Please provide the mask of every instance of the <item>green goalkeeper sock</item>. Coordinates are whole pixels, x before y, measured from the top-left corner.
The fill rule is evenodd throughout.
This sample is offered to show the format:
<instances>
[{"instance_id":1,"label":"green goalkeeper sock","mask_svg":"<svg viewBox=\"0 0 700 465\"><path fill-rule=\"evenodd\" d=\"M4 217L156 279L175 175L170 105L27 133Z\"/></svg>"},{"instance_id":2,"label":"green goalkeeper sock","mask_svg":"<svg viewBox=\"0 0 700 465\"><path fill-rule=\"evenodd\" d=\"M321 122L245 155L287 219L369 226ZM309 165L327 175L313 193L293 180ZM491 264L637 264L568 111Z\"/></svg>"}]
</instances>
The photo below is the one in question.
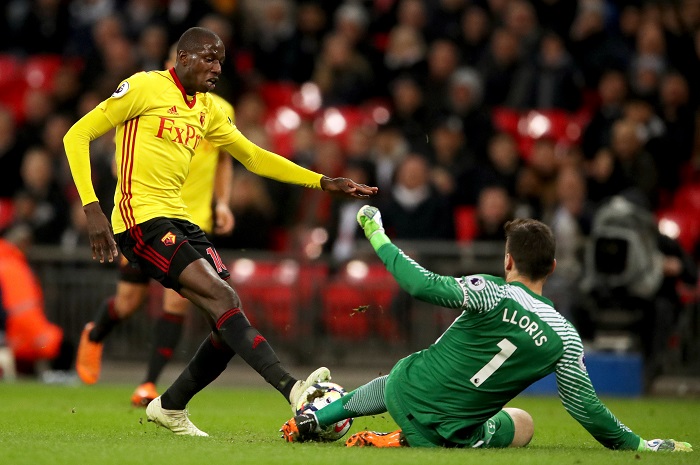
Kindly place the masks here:
<instances>
[{"instance_id":1,"label":"green goalkeeper sock","mask_svg":"<svg viewBox=\"0 0 700 465\"><path fill-rule=\"evenodd\" d=\"M386 383L387 375L375 379L351 392L325 407L319 410L315 413L319 426L324 427L348 418L380 414L387 411L384 399L384 392Z\"/></svg>"}]
</instances>

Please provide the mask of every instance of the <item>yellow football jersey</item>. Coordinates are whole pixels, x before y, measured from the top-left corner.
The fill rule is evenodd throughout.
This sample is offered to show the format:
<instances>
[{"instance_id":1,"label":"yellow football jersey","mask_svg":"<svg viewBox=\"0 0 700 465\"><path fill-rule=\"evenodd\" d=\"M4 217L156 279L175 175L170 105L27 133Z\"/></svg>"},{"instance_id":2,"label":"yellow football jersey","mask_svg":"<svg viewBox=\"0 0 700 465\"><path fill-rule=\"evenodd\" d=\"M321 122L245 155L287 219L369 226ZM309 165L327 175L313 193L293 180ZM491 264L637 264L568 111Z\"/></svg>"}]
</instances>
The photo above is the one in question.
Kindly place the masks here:
<instances>
[{"instance_id":1,"label":"yellow football jersey","mask_svg":"<svg viewBox=\"0 0 700 465\"><path fill-rule=\"evenodd\" d=\"M116 153L117 179L112 216L113 233L120 233L152 218L163 217L193 221L182 198L181 189L190 171L190 163L205 137L208 142L227 151L251 172L283 182L320 189L322 175L301 167L278 155L258 147L243 136L222 108L211 95L202 92L188 97L177 76L173 68L169 70L137 73L122 82L113 94L73 125L63 139L72 175L84 206L97 200L91 178L89 142L109 131L110 126L116 128ZM200 200L211 202L210 192ZM207 157L215 159L219 157L211 152Z\"/></svg>"},{"instance_id":2,"label":"yellow football jersey","mask_svg":"<svg viewBox=\"0 0 700 465\"><path fill-rule=\"evenodd\" d=\"M191 217L193 222L208 233L212 232L214 221L212 207L212 200L214 192L216 171L218 164L218 158L219 148L203 139L195 150L190 166L189 173L182 187L182 198ZM234 110L232 105L222 98L214 94L208 94L224 111L234 122Z\"/></svg>"}]
</instances>

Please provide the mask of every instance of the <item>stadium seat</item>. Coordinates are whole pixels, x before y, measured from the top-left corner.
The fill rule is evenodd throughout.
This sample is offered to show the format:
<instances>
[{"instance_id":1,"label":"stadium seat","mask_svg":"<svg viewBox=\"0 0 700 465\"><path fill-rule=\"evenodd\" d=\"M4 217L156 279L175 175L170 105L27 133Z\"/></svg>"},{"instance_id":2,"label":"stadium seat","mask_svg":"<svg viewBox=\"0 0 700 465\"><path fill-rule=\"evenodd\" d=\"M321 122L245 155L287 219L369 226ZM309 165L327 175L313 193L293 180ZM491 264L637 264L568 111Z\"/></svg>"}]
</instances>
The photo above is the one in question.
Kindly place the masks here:
<instances>
[{"instance_id":1,"label":"stadium seat","mask_svg":"<svg viewBox=\"0 0 700 465\"><path fill-rule=\"evenodd\" d=\"M657 213L657 218L660 232L678 240L685 251L694 256L697 247L700 241L700 219L697 215L685 210L679 210L673 209Z\"/></svg>"},{"instance_id":2,"label":"stadium seat","mask_svg":"<svg viewBox=\"0 0 700 465\"><path fill-rule=\"evenodd\" d=\"M0 88L4 87L19 79L23 71L23 65L22 61L13 55L9 54L0 54Z\"/></svg>"},{"instance_id":3,"label":"stadium seat","mask_svg":"<svg viewBox=\"0 0 700 465\"><path fill-rule=\"evenodd\" d=\"M239 259L230 264L231 282L241 299L242 307L252 324L265 332L270 332L282 339L291 339L295 334L295 324L297 320L299 305L298 283L299 279L299 266L294 260L272 261L256 261L248 259Z\"/></svg>"},{"instance_id":4,"label":"stadium seat","mask_svg":"<svg viewBox=\"0 0 700 465\"><path fill-rule=\"evenodd\" d=\"M288 82L267 82L260 85L258 91L260 95L269 111L273 111L283 106L294 107L294 94L299 91L299 87L296 83Z\"/></svg>"},{"instance_id":5,"label":"stadium seat","mask_svg":"<svg viewBox=\"0 0 700 465\"><path fill-rule=\"evenodd\" d=\"M28 57L24 66L24 77L29 87L35 89L40 89L48 91L53 90L54 81L54 77L63 64L62 56L58 55L36 55Z\"/></svg>"},{"instance_id":6,"label":"stadium seat","mask_svg":"<svg viewBox=\"0 0 700 465\"><path fill-rule=\"evenodd\" d=\"M684 184L675 192L673 199L673 206L674 210L684 211L696 213L700 213L700 183Z\"/></svg>"},{"instance_id":7,"label":"stadium seat","mask_svg":"<svg viewBox=\"0 0 700 465\"><path fill-rule=\"evenodd\" d=\"M461 205L454 208L455 237L459 243L470 243L478 233L478 225L475 206Z\"/></svg>"},{"instance_id":8,"label":"stadium seat","mask_svg":"<svg viewBox=\"0 0 700 465\"><path fill-rule=\"evenodd\" d=\"M367 296L361 288L346 282L339 281L330 284L323 289L322 294L323 311L321 317L324 329L331 337L343 340L365 340L368 336L370 327L367 312L362 310L370 303Z\"/></svg>"},{"instance_id":9,"label":"stadium seat","mask_svg":"<svg viewBox=\"0 0 700 465\"><path fill-rule=\"evenodd\" d=\"M12 198L0 198L0 231L11 225L14 219L14 204Z\"/></svg>"}]
</instances>

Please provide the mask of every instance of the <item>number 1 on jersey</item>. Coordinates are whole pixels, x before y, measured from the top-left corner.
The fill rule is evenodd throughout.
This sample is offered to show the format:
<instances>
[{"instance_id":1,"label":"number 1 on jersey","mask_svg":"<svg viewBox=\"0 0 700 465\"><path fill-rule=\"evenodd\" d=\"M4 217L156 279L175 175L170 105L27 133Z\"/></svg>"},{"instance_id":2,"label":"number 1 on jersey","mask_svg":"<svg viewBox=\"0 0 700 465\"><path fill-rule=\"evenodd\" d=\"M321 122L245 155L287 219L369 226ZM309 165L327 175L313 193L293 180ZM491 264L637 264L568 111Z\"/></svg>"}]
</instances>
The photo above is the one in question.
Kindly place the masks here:
<instances>
[{"instance_id":1,"label":"number 1 on jersey","mask_svg":"<svg viewBox=\"0 0 700 465\"><path fill-rule=\"evenodd\" d=\"M501 350L480 370L469 380L478 387L487 379L513 354L517 347L507 339L503 338L497 345Z\"/></svg>"}]
</instances>

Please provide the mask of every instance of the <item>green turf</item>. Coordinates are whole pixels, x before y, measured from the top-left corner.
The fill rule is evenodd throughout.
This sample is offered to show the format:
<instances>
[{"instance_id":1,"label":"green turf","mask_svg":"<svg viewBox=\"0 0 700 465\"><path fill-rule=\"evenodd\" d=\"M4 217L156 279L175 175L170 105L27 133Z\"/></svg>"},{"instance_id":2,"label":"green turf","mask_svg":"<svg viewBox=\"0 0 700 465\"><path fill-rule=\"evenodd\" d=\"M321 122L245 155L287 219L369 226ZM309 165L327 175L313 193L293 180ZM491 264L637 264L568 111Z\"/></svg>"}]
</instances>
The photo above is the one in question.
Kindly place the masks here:
<instances>
[{"instance_id":1,"label":"green turf","mask_svg":"<svg viewBox=\"0 0 700 465\"><path fill-rule=\"evenodd\" d=\"M685 454L643 454L606 450L590 437L563 409L556 398L521 397L511 404L532 412L536 428L534 440L527 449L493 450L345 449L342 441L322 444L288 444L279 438L278 429L290 415L287 404L271 389L226 389L214 386L199 394L190 405L191 418L196 425L210 434L209 438L176 437L166 430L145 422L145 410L132 408L127 404L132 387L108 385L65 387L23 382L15 384L0 384L0 465L125 464L164 464L241 465L248 464L331 465L376 463L383 465L405 464L438 465L494 464L498 465L559 464L604 464L657 463L700 464L700 452ZM606 399L607 405L629 426L646 438L669 437L686 440L700 447L700 400ZM355 420L351 433L362 429L391 430L395 425L388 415Z\"/></svg>"}]
</instances>

